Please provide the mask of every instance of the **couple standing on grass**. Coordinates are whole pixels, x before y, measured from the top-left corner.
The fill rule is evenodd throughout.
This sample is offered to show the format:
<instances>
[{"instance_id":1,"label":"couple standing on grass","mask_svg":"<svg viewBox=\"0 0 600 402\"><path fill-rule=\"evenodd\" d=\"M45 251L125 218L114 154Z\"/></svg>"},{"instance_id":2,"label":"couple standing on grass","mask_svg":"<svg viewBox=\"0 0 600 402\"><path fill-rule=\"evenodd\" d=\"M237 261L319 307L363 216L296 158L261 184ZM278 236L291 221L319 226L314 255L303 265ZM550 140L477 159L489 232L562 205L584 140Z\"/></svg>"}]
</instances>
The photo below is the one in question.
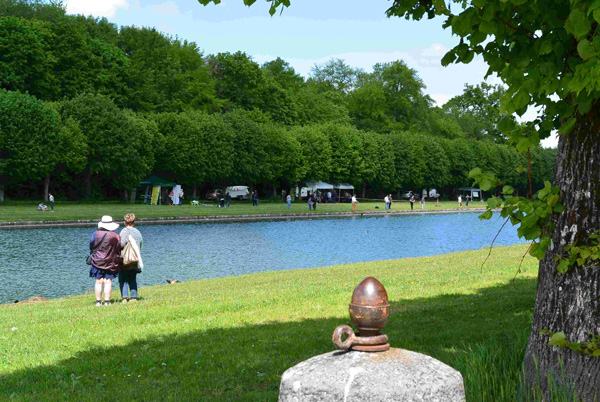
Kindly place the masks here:
<instances>
[{"instance_id":1,"label":"couple standing on grass","mask_svg":"<svg viewBox=\"0 0 600 402\"><path fill-rule=\"evenodd\" d=\"M95 288L96 306L109 305L112 291L112 280L118 276L120 289L123 303L128 301L128 290L130 295L129 301L133 302L137 301L138 291L136 277L138 273L142 272L143 266L141 256L138 262L125 266L121 265L121 252L129 242L138 247L138 253L142 246L143 239L140 231L134 228L135 214L128 214L124 216L125 227L119 235L114 231L120 226L109 216L103 216L98 225L98 229L92 236L90 243L90 277L95 278ZM101 299L103 287L104 289L104 304Z\"/></svg>"}]
</instances>

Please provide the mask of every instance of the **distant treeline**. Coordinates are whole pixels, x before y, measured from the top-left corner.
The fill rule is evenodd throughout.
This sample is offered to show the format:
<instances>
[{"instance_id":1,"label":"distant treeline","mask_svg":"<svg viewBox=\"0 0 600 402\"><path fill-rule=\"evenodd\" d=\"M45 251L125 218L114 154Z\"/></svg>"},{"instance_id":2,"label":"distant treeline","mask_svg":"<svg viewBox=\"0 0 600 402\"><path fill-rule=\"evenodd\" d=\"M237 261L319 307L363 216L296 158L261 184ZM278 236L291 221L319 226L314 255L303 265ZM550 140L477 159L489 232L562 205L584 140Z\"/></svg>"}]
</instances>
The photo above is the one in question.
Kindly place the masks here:
<instances>
[{"instance_id":1,"label":"distant treeline","mask_svg":"<svg viewBox=\"0 0 600 402\"><path fill-rule=\"evenodd\" d=\"M486 84L466 87L464 92L439 109L423 91L425 87L416 72L401 61L375 65L372 74L353 69L338 59L315 67L306 81L281 58L260 66L242 52L204 56L196 44L167 36L151 28L119 27L103 19L67 15L61 5L40 1L0 0L0 186L5 186L7 197L41 197L50 189L56 196L74 199L85 197L104 198L126 197L129 190L152 173L188 186L188 194L207 187L247 183L267 195L309 180L348 182L373 195L405 189L435 188L449 195L458 187L469 185L468 171L476 166L491 172L523 192L528 185L526 173L517 173L517 167L528 166L527 158L508 145L496 126L500 120L499 102L504 89ZM528 155L532 165L531 175L535 189L552 178L556 150L533 148Z\"/></svg>"}]
</instances>

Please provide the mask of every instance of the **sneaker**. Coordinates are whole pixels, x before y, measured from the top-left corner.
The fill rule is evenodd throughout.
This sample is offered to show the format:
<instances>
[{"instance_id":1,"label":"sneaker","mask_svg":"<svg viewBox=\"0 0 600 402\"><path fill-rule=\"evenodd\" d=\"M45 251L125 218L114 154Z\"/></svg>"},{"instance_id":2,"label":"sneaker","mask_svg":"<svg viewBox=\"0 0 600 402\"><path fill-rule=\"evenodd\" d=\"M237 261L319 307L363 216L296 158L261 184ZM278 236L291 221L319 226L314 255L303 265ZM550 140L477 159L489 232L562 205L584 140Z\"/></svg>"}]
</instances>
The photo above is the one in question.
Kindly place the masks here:
<instances>
[{"instance_id":1,"label":"sneaker","mask_svg":"<svg viewBox=\"0 0 600 402\"><path fill-rule=\"evenodd\" d=\"M96 307L101 306L102 306L102 301L98 300L97 300L95 305Z\"/></svg>"},{"instance_id":2,"label":"sneaker","mask_svg":"<svg viewBox=\"0 0 600 402\"><path fill-rule=\"evenodd\" d=\"M123 299L122 299L121 303L126 303L129 301L125 298Z\"/></svg>"},{"instance_id":3,"label":"sneaker","mask_svg":"<svg viewBox=\"0 0 600 402\"><path fill-rule=\"evenodd\" d=\"M137 299L136 298L132 298L131 297L130 302L137 302Z\"/></svg>"},{"instance_id":4,"label":"sneaker","mask_svg":"<svg viewBox=\"0 0 600 402\"><path fill-rule=\"evenodd\" d=\"M101 304L104 306L107 306L111 304L111 302L109 301L105 301Z\"/></svg>"}]
</instances>

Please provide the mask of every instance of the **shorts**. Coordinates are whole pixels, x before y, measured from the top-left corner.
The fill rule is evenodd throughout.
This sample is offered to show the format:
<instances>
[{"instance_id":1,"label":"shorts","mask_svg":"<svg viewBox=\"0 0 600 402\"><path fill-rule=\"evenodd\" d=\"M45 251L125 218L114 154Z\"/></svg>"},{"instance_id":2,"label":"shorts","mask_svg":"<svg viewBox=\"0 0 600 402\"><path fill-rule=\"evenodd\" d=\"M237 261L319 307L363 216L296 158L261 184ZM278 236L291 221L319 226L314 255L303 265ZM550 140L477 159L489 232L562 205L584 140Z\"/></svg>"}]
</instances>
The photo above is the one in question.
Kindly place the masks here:
<instances>
[{"instance_id":1,"label":"shorts","mask_svg":"<svg viewBox=\"0 0 600 402\"><path fill-rule=\"evenodd\" d=\"M117 277L117 273L112 273L108 271L104 270L98 269L92 266L90 270L89 276L92 278L99 279L105 278L106 279L114 279Z\"/></svg>"}]
</instances>

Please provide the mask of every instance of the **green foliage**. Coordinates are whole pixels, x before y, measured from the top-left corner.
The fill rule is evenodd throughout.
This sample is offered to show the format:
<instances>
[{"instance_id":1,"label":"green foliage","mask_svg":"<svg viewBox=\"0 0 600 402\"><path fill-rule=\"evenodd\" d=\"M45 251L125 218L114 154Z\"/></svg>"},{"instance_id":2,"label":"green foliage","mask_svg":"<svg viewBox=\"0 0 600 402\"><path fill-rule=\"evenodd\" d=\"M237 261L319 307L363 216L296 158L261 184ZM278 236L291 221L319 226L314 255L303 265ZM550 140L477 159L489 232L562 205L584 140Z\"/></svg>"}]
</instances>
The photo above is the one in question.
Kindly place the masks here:
<instances>
[{"instance_id":1,"label":"green foliage","mask_svg":"<svg viewBox=\"0 0 600 402\"><path fill-rule=\"evenodd\" d=\"M568 340L563 332L552 332L546 329L542 329L540 334L549 336L548 346L556 346L561 349L569 349L574 352L593 357L600 357L600 335L596 334L597 335L591 334L590 340L583 342L573 342Z\"/></svg>"},{"instance_id":2,"label":"green foliage","mask_svg":"<svg viewBox=\"0 0 600 402\"><path fill-rule=\"evenodd\" d=\"M154 154L152 148L153 138L156 134L155 127L132 113L122 111L108 97L97 95L80 95L73 99L62 103L59 108L62 119L66 121L70 118L77 122L86 139L88 148L86 172L92 175L98 174L109 179L116 188L128 189L136 186L151 170L154 165Z\"/></svg>"},{"instance_id":3,"label":"green foliage","mask_svg":"<svg viewBox=\"0 0 600 402\"><path fill-rule=\"evenodd\" d=\"M499 85L496 86L485 83L475 86L465 84L463 95L455 96L442 106L444 111L454 117L466 134L471 138L482 139L499 142L504 142L505 138L501 133L498 127L498 124L502 116L500 112L500 100L506 91ZM512 119L512 117L506 117L506 119Z\"/></svg>"},{"instance_id":4,"label":"green foliage","mask_svg":"<svg viewBox=\"0 0 600 402\"><path fill-rule=\"evenodd\" d=\"M13 181L37 180L49 174L60 161L61 130L56 114L42 102L31 96L17 92L10 92L0 88L0 184Z\"/></svg>"},{"instance_id":5,"label":"green foliage","mask_svg":"<svg viewBox=\"0 0 600 402\"><path fill-rule=\"evenodd\" d=\"M515 125L500 130L523 150L549 136L552 131L558 129L560 134L568 134L579 119L588 114L594 101L600 97L600 25L597 20L599 5L597 1L592 0L565 2L554 0L539 2L514 1L498 2L487 0L472 2L452 1L458 5L452 8L444 2L423 3L410 0L394 3L387 12L388 16L397 16L419 20L425 15L429 18L440 16L445 19L444 25L461 38L460 43L448 52L443 60L443 64L471 62L475 54L481 55L489 67L488 75L497 74L507 86L502 102L502 113L523 115L529 106L540 106L540 117L522 127Z\"/></svg>"},{"instance_id":6,"label":"green foliage","mask_svg":"<svg viewBox=\"0 0 600 402\"><path fill-rule=\"evenodd\" d=\"M598 232L589 235L584 239L579 239L574 243L565 245L564 250L566 256L557 255L554 262L558 262L557 270L562 273L566 273L570 268L582 266L600 259L600 245Z\"/></svg>"}]
</instances>

